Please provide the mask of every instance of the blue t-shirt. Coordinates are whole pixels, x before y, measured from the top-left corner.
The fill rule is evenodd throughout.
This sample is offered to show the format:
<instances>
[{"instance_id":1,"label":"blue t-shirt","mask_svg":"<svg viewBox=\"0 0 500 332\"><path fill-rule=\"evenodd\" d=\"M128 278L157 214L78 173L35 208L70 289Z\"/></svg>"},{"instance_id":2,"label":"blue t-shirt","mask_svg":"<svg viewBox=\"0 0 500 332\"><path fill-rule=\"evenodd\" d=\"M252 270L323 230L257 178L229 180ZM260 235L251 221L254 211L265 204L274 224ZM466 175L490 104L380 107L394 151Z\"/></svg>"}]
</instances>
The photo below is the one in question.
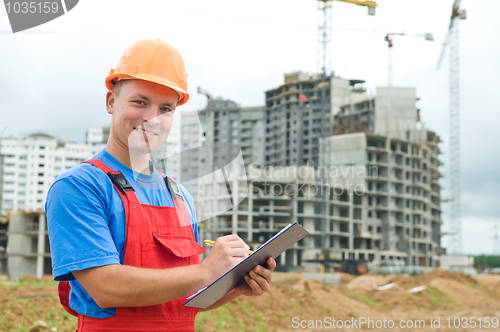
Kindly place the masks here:
<instances>
[{"instance_id":1,"label":"blue t-shirt","mask_svg":"<svg viewBox=\"0 0 500 332\"><path fill-rule=\"evenodd\" d=\"M45 207L50 244L53 273L55 281L70 281L71 289L69 303L72 309L84 315L99 318L115 316L115 308L101 309L72 275L72 271L114 264L122 264L123 260L125 233L125 219L122 201L107 174L91 164L80 164L61 174L54 182L49 190ZM155 170L150 176L136 172L122 164L103 149L103 150L93 158L99 160L115 171L120 171L133 187L138 200L142 204L173 207L173 201L162 176ZM186 207L196 241L198 241L198 232L194 204L191 196L183 186L178 185L184 197ZM150 165L154 170L154 165L150 161Z\"/></svg>"}]
</instances>

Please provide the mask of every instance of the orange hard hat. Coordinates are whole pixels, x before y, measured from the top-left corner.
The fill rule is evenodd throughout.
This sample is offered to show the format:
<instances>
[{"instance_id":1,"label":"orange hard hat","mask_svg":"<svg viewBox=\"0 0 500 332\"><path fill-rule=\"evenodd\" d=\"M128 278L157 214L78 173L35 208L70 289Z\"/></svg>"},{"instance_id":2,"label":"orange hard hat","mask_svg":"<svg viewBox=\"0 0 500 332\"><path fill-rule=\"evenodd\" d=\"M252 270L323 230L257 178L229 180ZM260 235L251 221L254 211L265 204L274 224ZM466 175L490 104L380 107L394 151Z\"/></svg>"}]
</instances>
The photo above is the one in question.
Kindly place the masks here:
<instances>
[{"instance_id":1,"label":"orange hard hat","mask_svg":"<svg viewBox=\"0 0 500 332\"><path fill-rule=\"evenodd\" d=\"M178 106L182 105L188 101L189 95L187 92L187 75L184 62L178 50L168 42L158 39L151 40L141 40L134 43L127 48L122 54L117 64L110 71L104 82L108 90L112 90L113 85L117 79L124 78L132 78L144 80L159 84L170 88L176 91L180 96Z\"/></svg>"}]
</instances>

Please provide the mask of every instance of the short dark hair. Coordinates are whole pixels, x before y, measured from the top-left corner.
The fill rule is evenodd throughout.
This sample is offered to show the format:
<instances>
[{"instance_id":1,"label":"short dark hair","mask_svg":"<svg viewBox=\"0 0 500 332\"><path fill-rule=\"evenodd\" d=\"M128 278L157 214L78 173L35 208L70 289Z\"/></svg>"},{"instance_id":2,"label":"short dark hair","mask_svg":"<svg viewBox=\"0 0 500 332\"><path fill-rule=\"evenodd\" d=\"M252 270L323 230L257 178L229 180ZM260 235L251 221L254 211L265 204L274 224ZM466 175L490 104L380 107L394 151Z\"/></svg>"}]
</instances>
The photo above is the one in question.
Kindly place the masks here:
<instances>
[{"instance_id":1,"label":"short dark hair","mask_svg":"<svg viewBox=\"0 0 500 332\"><path fill-rule=\"evenodd\" d=\"M125 81L126 83L127 79L122 79L115 83L113 83L112 90L116 97L118 97L119 94L122 86L124 86L123 85Z\"/></svg>"}]
</instances>

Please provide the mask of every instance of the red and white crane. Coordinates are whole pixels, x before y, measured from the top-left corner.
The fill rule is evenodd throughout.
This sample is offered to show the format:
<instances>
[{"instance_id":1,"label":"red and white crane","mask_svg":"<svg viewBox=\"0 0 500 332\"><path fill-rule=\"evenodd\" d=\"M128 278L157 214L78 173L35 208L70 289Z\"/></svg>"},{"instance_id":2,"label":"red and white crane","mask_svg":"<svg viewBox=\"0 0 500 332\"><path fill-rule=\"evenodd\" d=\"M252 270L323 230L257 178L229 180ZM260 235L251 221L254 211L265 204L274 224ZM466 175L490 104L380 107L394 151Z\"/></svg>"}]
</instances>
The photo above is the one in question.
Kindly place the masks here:
<instances>
[{"instance_id":1,"label":"red and white crane","mask_svg":"<svg viewBox=\"0 0 500 332\"><path fill-rule=\"evenodd\" d=\"M396 35L402 36L423 37L428 41L433 41L434 39L433 34L431 33L419 34L408 34L404 32L400 33L387 33L385 37L385 40L388 44L388 70L387 85L392 87L393 83L393 48L394 44L393 41L393 37Z\"/></svg>"}]
</instances>

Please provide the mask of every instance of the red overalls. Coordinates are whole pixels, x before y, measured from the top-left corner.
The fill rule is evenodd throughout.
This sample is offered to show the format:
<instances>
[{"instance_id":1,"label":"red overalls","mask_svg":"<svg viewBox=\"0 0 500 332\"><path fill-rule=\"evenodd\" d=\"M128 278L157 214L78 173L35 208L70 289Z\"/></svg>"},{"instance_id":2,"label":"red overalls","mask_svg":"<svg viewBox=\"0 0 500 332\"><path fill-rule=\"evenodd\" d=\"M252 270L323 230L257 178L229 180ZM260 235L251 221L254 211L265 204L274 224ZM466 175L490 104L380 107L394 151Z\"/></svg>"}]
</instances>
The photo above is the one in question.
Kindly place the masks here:
<instances>
[{"instance_id":1,"label":"red overalls","mask_svg":"<svg viewBox=\"0 0 500 332\"><path fill-rule=\"evenodd\" d=\"M199 264L198 255L207 250L196 243L190 224L180 223L178 213L187 213L181 201L182 209L171 207L164 207L140 204L133 189L120 172L115 172L98 160L92 159L85 162L91 164L105 172L111 179L122 200L125 216L125 236L123 265L152 268L170 268L195 264ZM78 332L117 331L187 331L194 332L194 320L199 308L184 307L183 303L187 301L185 297L165 303L148 307L116 308L116 316L100 319L82 315L69 308L69 283L61 282L59 286L59 293L61 302L67 311L78 317ZM167 184L175 204L178 196Z\"/></svg>"}]
</instances>

